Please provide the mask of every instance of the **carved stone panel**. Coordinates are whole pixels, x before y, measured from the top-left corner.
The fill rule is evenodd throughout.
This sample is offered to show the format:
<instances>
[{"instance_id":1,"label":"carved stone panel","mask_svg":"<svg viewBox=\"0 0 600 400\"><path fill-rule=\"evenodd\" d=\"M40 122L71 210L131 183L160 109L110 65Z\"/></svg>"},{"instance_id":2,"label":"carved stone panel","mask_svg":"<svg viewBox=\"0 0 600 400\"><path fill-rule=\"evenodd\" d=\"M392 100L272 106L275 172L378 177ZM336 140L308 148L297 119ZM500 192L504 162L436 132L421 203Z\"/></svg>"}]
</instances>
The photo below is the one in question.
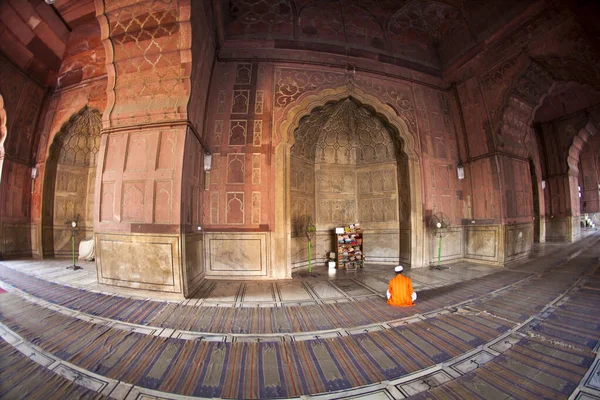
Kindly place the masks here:
<instances>
[{"instance_id":1,"label":"carved stone panel","mask_svg":"<svg viewBox=\"0 0 600 400\"><path fill-rule=\"evenodd\" d=\"M231 114L247 114L249 106L249 90L234 90L233 95L231 109Z\"/></svg>"},{"instance_id":2,"label":"carved stone panel","mask_svg":"<svg viewBox=\"0 0 600 400\"><path fill-rule=\"evenodd\" d=\"M175 153L177 137L176 132L172 131L164 131L160 133L160 138L159 151L157 165L157 169L174 169Z\"/></svg>"},{"instance_id":3,"label":"carved stone panel","mask_svg":"<svg viewBox=\"0 0 600 400\"><path fill-rule=\"evenodd\" d=\"M259 120L254 120L254 125L252 143L255 146L261 146L262 142L262 135L263 121Z\"/></svg>"},{"instance_id":4,"label":"carved stone panel","mask_svg":"<svg viewBox=\"0 0 600 400\"><path fill-rule=\"evenodd\" d=\"M489 227L468 227L466 234L467 238L466 258L473 258L482 260L497 261L499 252L498 245L499 227L495 226Z\"/></svg>"},{"instance_id":5,"label":"carved stone panel","mask_svg":"<svg viewBox=\"0 0 600 400\"><path fill-rule=\"evenodd\" d=\"M264 233L254 233L246 234L242 233L232 234L209 233L205 235L207 254L206 260L207 264L206 276L225 276L229 279L247 276L266 276L268 269L267 253L269 249L268 239L268 235Z\"/></svg>"},{"instance_id":6,"label":"carved stone panel","mask_svg":"<svg viewBox=\"0 0 600 400\"><path fill-rule=\"evenodd\" d=\"M127 149L126 165L125 169L127 172L134 171L147 171L147 162L149 150L148 138L148 134L130 134Z\"/></svg>"},{"instance_id":7,"label":"carved stone panel","mask_svg":"<svg viewBox=\"0 0 600 400\"><path fill-rule=\"evenodd\" d=\"M145 181L135 181L133 182L123 182L122 197L123 195L122 204L122 219L126 222L144 222L144 205Z\"/></svg>"},{"instance_id":8,"label":"carved stone panel","mask_svg":"<svg viewBox=\"0 0 600 400\"><path fill-rule=\"evenodd\" d=\"M153 290L173 292L181 292L180 286L179 241L178 236L157 236L135 235L105 234L97 234L96 246L98 259L98 266L99 282L114 285Z\"/></svg>"},{"instance_id":9,"label":"carved stone panel","mask_svg":"<svg viewBox=\"0 0 600 400\"><path fill-rule=\"evenodd\" d=\"M252 192L252 224L257 224L257 225L261 223L261 192Z\"/></svg>"},{"instance_id":10,"label":"carved stone panel","mask_svg":"<svg viewBox=\"0 0 600 400\"><path fill-rule=\"evenodd\" d=\"M244 224L244 193L238 192L228 192L226 195L226 224Z\"/></svg>"},{"instance_id":11,"label":"carved stone panel","mask_svg":"<svg viewBox=\"0 0 600 400\"><path fill-rule=\"evenodd\" d=\"M155 181L154 200L154 223L171 223L172 197L172 181Z\"/></svg>"},{"instance_id":12,"label":"carved stone panel","mask_svg":"<svg viewBox=\"0 0 600 400\"><path fill-rule=\"evenodd\" d=\"M249 84L251 83L252 73L252 64L250 63L239 63L237 66L235 81L236 85L239 84Z\"/></svg>"},{"instance_id":13,"label":"carved stone panel","mask_svg":"<svg viewBox=\"0 0 600 400\"><path fill-rule=\"evenodd\" d=\"M114 201L115 191L114 182L103 182L102 187L100 199L101 199L100 212L100 221L104 222L113 221L115 220L114 215Z\"/></svg>"},{"instance_id":14,"label":"carved stone panel","mask_svg":"<svg viewBox=\"0 0 600 400\"><path fill-rule=\"evenodd\" d=\"M318 202L318 209L317 214L319 223L328 224L348 224L356 222L357 218L356 211L356 200L352 200L320 199Z\"/></svg>"},{"instance_id":15,"label":"carved stone panel","mask_svg":"<svg viewBox=\"0 0 600 400\"><path fill-rule=\"evenodd\" d=\"M263 113L264 94L264 90L258 90L256 91L255 110L255 114L259 115Z\"/></svg>"},{"instance_id":16,"label":"carved stone panel","mask_svg":"<svg viewBox=\"0 0 600 400\"><path fill-rule=\"evenodd\" d=\"M217 107L216 113L219 114L224 114L225 112L226 95L226 91L224 90L220 90L218 94Z\"/></svg>"},{"instance_id":17,"label":"carved stone panel","mask_svg":"<svg viewBox=\"0 0 600 400\"><path fill-rule=\"evenodd\" d=\"M350 168L346 171L341 171L331 170L324 168L317 172L317 185L319 193L355 193L356 189L355 176L356 176L354 170Z\"/></svg>"},{"instance_id":18,"label":"carved stone panel","mask_svg":"<svg viewBox=\"0 0 600 400\"><path fill-rule=\"evenodd\" d=\"M261 183L261 154L259 153L254 153L256 154L252 154L252 184L255 185L260 185Z\"/></svg>"},{"instance_id":19,"label":"carved stone panel","mask_svg":"<svg viewBox=\"0 0 600 400\"><path fill-rule=\"evenodd\" d=\"M229 140L228 141L229 145L246 145L247 135L247 120L230 120Z\"/></svg>"},{"instance_id":20,"label":"carved stone panel","mask_svg":"<svg viewBox=\"0 0 600 400\"><path fill-rule=\"evenodd\" d=\"M219 193L217 192L211 192L210 195L210 223L213 224L218 224L219 222Z\"/></svg>"},{"instance_id":21,"label":"carved stone panel","mask_svg":"<svg viewBox=\"0 0 600 400\"><path fill-rule=\"evenodd\" d=\"M245 154L241 153L231 153L227 155L227 183L232 184L243 184L245 180Z\"/></svg>"}]
</instances>

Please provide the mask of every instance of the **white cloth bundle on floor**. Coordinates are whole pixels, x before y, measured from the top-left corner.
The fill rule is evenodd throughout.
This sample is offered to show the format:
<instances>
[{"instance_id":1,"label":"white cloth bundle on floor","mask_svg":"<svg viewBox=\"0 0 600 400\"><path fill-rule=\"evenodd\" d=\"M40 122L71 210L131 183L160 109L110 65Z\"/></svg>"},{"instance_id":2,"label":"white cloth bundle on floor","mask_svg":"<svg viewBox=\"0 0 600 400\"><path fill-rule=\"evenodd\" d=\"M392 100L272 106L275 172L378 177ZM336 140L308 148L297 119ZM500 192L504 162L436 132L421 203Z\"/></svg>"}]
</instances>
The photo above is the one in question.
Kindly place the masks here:
<instances>
[{"instance_id":1,"label":"white cloth bundle on floor","mask_svg":"<svg viewBox=\"0 0 600 400\"><path fill-rule=\"evenodd\" d=\"M79 247L79 255L78 259L80 260L84 260L89 261L94 260L95 256L95 250L94 239L89 239L91 240L84 240L80 242Z\"/></svg>"}]
</instances>

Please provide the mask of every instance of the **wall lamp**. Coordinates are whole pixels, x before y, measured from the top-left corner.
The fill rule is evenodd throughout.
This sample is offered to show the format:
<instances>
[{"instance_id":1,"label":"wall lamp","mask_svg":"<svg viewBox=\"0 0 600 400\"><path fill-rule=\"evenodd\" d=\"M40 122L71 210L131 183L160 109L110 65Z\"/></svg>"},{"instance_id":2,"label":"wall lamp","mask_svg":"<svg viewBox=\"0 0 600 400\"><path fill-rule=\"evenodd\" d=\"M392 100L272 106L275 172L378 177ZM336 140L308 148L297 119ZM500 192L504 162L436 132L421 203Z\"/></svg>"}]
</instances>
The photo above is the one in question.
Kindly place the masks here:
<instances>
[{"instance_id":1,"label":"wall lamp","mask_svg":"<svg viewBox=\"0 0 600 400\"><path fill-rule=\"evenodd\" d=\"M38 172L37 166L36 168L35 166L31 168L31 176L32 180L35 180L37 176Z\"/></svg>"},{"instance_id":2,"label":"wall lamp","mask_svg":"<svg viewBox=\"0 0 600 400\"><path fill-rule=\"evenodd\" d=\"M207 172L211 170L212 168L212 154L207 152L207 153L204 154L204 171Z\"/></svg>"},{"instance_id":3,"label":"wall lamp","mask_svg":"<svg viewBox=\"0 0 600 400\"><path fill-rule=\"evenodd\" d=\"M459 180L463 180L465 176L464 173L464 168L460 163L457 167L457 176Z\"/></svg>"},{"instance_id":4,"label":"wall lamp","mask_svg":"<svg viewBox=\"0 0 600 400\"><path fill-rule=\"evenodd\" d=\"M542 189L545 189L546 185L546 181L544 179L543 181L542 179L541 184Z\"/></svg>"}]
</instances>

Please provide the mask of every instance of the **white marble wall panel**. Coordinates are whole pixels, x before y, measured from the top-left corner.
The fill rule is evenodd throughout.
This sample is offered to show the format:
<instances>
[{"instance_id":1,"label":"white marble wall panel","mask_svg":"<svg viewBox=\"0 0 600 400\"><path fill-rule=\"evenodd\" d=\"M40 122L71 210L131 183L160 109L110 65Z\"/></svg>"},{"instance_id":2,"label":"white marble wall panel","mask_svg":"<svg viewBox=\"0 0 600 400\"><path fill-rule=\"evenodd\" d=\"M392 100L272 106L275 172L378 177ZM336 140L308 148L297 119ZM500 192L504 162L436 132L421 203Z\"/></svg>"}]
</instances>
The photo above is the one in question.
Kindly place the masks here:
<instances>
[{"instance_id":1,"label":"white marble wall panel","mask_svg":"<svg viewBox=\"0 0 600 400\"><path fill-rule=\"evenodd\" d=\"M442 236L442 245L440 261L447 261L462 258L463 242L463 227L455 227L450 229ZM434 230L427 230L427 239L429 243L430 265L437 264L438 253L439 249L439 237Z\"/></svg>"},{"instance_id":2,"label":"white marble wall panel","mask_svg":"<svg viewBox=\"0 0 600 400\"><path fill-rule=\"evenodd\" d=\"M505 247L506 245L505 256L506 260L513 260L527 256L531 250L533 245L533 223L528 223L524 224L507 225L505 229Z\"/></svg>"},{"instance_id":3,"label":"white marble wall panel","mask_svg":"<svg viewBox=\"0 0 600 400\"><path fill-rule=\"evenodd\" d=\"M365 230L363 237L364 242L363 243L366 260L367 262L384 263L397 263L399 260L399 250L400 238L397 230L393 231L383 230Z\"/></svg>"},{"instance_id":4,"label":"white marble wall panel","mask_svg":"<svg viewBox=\"0 0 600 400\"><path fill-rule=\"evenodd\" d=\"M570 223L571 223L569 218L546 218L545 222L546 232L546 240L551 241L566 241L570 239Z\"/></svg>"},{"instance_id":5,"label":"white marble wall panel","mask_svg":"<svg viewBox=\"0 0 600 400\"><path fill-rule=\"evenodd\" d=\"M99 283L143 289L180 293L182 292L180 276L181 276L179 241L178 236L135 235L131 234L124 235L118 234L96 234L96 247L98 274Z\"/></svg>"},{"instance_id":6,"label":"white marble wall panel","mask_svg":"<svg viewBox=\"0 0 600 400\"><path fill-rule=\"evenodd\" d=\"M266 233L253 233L249 234L243 233L207 233L205 236L207 253L205 259L207 262L206 277L224 278L231 279L243 279L247 277L267 276L268 270L267 260L268 246L268 238Z\"/></svg>"},{"instance_id":7,"label":"white marble wall panel","mask_svg":"<svg viewBox=\"0 0 600 400\"><path fill-rule=\"evenodd\" d=\"M498 261L499 251L499 226L475 226L466 228L466 258L470 258L479 260L494 261Z\"/></svg>"}]
</instances>

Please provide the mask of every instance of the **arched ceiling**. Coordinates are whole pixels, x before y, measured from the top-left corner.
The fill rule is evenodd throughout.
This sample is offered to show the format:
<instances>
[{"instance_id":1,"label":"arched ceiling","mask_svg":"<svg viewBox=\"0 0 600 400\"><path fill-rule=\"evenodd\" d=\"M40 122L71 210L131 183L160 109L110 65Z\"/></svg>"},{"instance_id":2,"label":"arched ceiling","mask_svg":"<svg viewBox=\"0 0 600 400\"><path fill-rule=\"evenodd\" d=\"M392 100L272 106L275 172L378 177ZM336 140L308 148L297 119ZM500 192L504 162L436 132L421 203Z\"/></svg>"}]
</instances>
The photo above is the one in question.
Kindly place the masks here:
<instances>
[{"instance_id":1,"label":"arched ceiling","mask_svg":"<svg viewBox=\"0 0 600 400\"><path fill-rule=\"evenodd\" d=\"M396 156L398 147L394 141L395 136L391 128L379 117L349 98L335 103L329 104L322 108L315 110L301 121L295 133L295 143L291 150L291 155L312 163L350 165L387 162L396 160Z\"/></svg>"},{"instance_id":2,"label":"arched ceiling","mask_svg":"<svg viewBox=\"0 0 600 400\"><path fill-rule=\"evenodd\" d=\"M572 114L600 103L600 92L592 89L591 87L582 85L576 82L568 82L557 85L550 95L545 98L536 112L534 119L535 122L546 122Z\"/></svg>"},{"instance_id":3,"label":"arched ceiling","mask_svg":"<svg viewBox=\"0 0 600 400\"><path fill-rule=\"evenodd\" d=\"M45 86L54 86L60 73L61 65L65 59L69 57L69 42L72 37L72 31L85 24L95 23L95 6L93 0L58 0L51 6L40 0L19 0L17 1L0 1L0 51L6 55L9 59ZM99 29L88 34L99 41Z\"/></svg>"},{"instance_id":4,"label":"arched ceiling","mask_svg":"<svg viewBox=\"0 0 600 400\"><path fill-rule=\"evenodd\" d=\"M261 0L219 0L225 10L222 23L225 40L260 39L275 41L275 46L286 46L326 52L347 52L353 49L376 54L382 54L439 70L475 45L493 34L517 14L532 4L533 0L482 1L463 0Z\"/></svg>"}]
</instances>

